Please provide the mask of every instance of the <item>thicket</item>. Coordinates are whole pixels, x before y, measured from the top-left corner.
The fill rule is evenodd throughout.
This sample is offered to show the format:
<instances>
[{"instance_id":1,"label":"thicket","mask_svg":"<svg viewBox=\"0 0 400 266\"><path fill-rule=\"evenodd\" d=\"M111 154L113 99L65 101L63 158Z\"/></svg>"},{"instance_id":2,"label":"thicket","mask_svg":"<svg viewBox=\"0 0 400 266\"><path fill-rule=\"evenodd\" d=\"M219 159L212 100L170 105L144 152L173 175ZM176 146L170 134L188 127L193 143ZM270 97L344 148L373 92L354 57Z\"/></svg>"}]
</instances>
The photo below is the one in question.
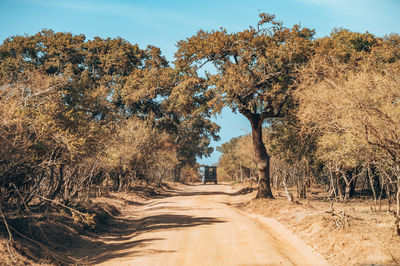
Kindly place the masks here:
<instances>
[{"instance_id":1,"label":"thicket","mask_svg":"<svg viewBox=\"0 0 400 266\"><path fill-rule=\"evenodd\" d=\"M192 84L184 82L185 73L177 71L171 67L158 48L151 46L143 49L120 38L86 40L84 35L74 35L70 33L56 33L48 29L31 36L16 36L6 39L0 48L0 211L8 216L23 215L29 212L46 210L56 202L66 206L76 199L85 199L114 190L128 190L138 182L159 184L168 179L179 181L189 172L194 173L197 168L196 158L209 155L212 150L209 145L211 139L217 139L218 126L209 120L210 114L202 106L207 99L188 98L176 91Z\"/></svg>"}]
</instances>

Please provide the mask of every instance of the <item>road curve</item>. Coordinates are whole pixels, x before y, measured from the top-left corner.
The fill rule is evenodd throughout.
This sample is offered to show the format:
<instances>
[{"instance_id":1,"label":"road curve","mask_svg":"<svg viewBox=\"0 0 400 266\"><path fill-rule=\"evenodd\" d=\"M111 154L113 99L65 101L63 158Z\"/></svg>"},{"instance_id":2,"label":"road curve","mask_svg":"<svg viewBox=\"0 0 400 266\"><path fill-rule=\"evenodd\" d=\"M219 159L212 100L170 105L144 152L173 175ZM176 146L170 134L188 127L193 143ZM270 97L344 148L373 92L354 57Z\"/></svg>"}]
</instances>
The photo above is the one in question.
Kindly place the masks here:
<instances>
[{"instance_id":1,"label":"road curve","mask_svg":"<svg viewBox=\"0 0 400 266\"><path fill-rule=\"evenodd\" d=\"M93 264L100 265L230 265L328 265L326 261L320 256L276 222L266 221L259 217L244 214L229 205L238 197L229 185L200 185L183 186L173 196L152 200L139 208L140 217L136 217L135 228L128 228L126 237L107 237L102 240L119 248L107 250L100 256L92 260Z\"/></svg>"}]
</instances>

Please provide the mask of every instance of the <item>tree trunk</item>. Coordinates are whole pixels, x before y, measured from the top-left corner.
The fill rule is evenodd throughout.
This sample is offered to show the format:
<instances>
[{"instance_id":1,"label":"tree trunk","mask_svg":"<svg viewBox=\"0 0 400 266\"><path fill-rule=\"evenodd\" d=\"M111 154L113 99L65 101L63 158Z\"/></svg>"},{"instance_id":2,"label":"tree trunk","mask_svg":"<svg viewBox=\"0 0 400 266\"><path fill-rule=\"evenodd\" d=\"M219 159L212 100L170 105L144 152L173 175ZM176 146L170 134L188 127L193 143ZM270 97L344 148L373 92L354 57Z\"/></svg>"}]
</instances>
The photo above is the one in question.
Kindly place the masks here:
<instances>
[{"instance_id":1,"label":"tree trunk","mask_svg":"<svg viewBox=\"0 0 400 266\"><path fill-rule=\"evenodd\" d=\"M368 175L370 187L372 191L374 198L375 203L375 207L376 209L377 195L375 187L376 189L376 187L374 183L373 173L372 168L370 165L368 169Z\"/></svg>"},{"instance_id":2,"label":"tree trunk","mask_svg":"<svg viewBox=\"0 0 400 266\"><path fill-rule=\"evenodd\" d=\"M397 235L400 235L400 180L398 176L397 179L397 185L396 202L396 212L395 223Z\"/></svg>"},{"instance_id":3,"label":"tree trunk","mask_svg":"<svg viewBox=\"0 0 400 266\"><path fill-rule=\"evenodd\" d=\"M181 182L181 173L182 165L181 164L177 165L174 169L174 171L173 176L174 174L173 181L176 182Z\"/></svg>"},{"instance_id":4,"label":"tree trunk","mask_svg":"<svg viewBox=\"0 0 400 266\"><path fill-rule=\"evenodd\" d=\"M64 166L62 163L59 167L59 176L57 186L54 191L48 198L50 199L54 199L61 190L62 186L64 182Z\"/></svg>"},{"instance_id":5,"label":"tree trunk","mask_svg":"<svg viewBox=\"0 0 400 266\"><path fill-rule=\"evenodd\" d=\"M306 174L303 170L303 174L304 175L300 176L300 172L297 176L297 195L298 199L306 199L306 188L304 182Z\"/></svg>"},{"instance_id":6,"label":"tree trunk","mask_svg":"<svg viewBox=\"0 0 400 266\"><path fill-rule=\"evenodd\" d=\"M344 183L340 177L340 173L338 172L336 172L336 181L337 189L339 200L339 201L343 201L344 199L344 190L345 188Z\"/></svg>"},{"instance_id":7,"label":"tree trunk","mask_svg":"<svg viewBox=\"0 0 400 266\"><path fill-rule=\"evenodd\" d=\"M357 183L357 181L358 177L356 177L351 181L350 188L350 198L353 198L354 196Z\"/></svg>"},{"instance_id":8,"label":"tree trunk","mask_svg":"<svg viewBox=\"0 0 400 266\"><path fill-rule=\"evenodd\" d=\"M330 181L329 194L330 192L329 197L333 197L332 196L336 199L338 196L337 192L337 188L333 175L332 168L330 167L329 166Z\"/></svg>"},{"instance_id":9,"label":"tree trunk","mask_svg":"<svg viewBox=\"0 0 400 266\"><path fill-rule=\"evenodd\" d=\"M371 190L373 190L375 194L376 198L378 198L382 193L382 188L380 178L378 171L378 169L373 165L371 165L369 171L370 169L370 173L371 177L370 180Z\"/></svg>"},{"instance_id":10,"label":"tree trunk","mask_svg":"<svg viewBox=\"0 0 400 266\"><path fill-rule=\"evenodd\" d=\"M243 172L241 162L240 164L240 181L242 184L243 180Z\"/></svg>"},{"instance_id":11,"label":"tree trunk","mask_svg":"<svg viewBox=\"0 0 400 266\"><path fill-rule=\"evenodd\" d=\"M53 200L57 195L60 192L62 184L63 184L63 165L60 165L59 172L59 174L58 183L54 177L55 176L55 172L54 170L55 166L52 165L51 167L51 171L50 178L52 185L55 184L56 184L53 190L53 186L50 187L50 190L47 196L47 198ZM47 214L50 209L51 203L52 202L48 201L47 204L45 212Z\"/></svg>"},{"instance_id":12,"label":"tree trunk","mask_svg":"<svg viewBox=\"0 0 400 266\"><path fill-rule=\"evenodd\" d=\"M259 180L258 179L259 185L258 192L256 198L274 198L272 192L270 184L270 157L267 152L262 138L262 126L263 122L259 114L253 114L247 117L250 121L252 128L252 137L256 163Z\"/></svg>"},{"instance_id":13,"label":"tree trunk","mask_svg":"<svg viewBox=\"0 0 400 266\"><path fill-rule=\"evenodd\" d=\"M351 175L349 178L346 173L346 172L342 174L342 177L344 181L344 187L345 185L344 192L344 201L348 201L350 197L351 185Z\"/></svg>"}]
</instances>

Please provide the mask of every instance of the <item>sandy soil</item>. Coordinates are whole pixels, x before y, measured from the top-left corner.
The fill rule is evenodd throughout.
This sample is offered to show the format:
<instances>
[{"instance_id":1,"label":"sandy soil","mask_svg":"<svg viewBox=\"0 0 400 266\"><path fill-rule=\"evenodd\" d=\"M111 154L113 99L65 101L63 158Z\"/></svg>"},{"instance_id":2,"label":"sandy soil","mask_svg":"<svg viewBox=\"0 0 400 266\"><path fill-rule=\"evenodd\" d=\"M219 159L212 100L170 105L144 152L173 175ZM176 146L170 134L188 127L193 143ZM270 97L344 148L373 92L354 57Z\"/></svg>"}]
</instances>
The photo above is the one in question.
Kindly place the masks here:
<instances>
[{"instance_id":1,"label":"sandy soil","mask_svg":"<svg viewBox=\"0 0 400 266\"><path fill-rule=\"evenodd\" d=\"M174 191L172 196L151 200L142 205L129 205L125 211L124 219L130 222L123 235L120 227L115 234L105 234L101 239L108 248L103 249L101 253L92 249L75 251L86 255L86 263L104 265L327 265L326 261L319 255L275 220L242 213L232 206L242 201L240 193L236 193L229 185L199 185L181 186Z\"/></svg>"},{"instance_id":2,"label":"sandy soil","mask_svg":"<svg viewBox=\"0 0 400 266\"><path fill-rule=\"evenodd\" d=\"M338 227L335 221L338 218L331 215L331 203L324 198L325 193L315 188L308 195L308 199L302 200L297 204L292 204L286 199L284 191L274 191L275 200L254 199L256 191L242 197L242 201L248 202L239 206L242 210L259 216L272 218L288 228L326 258L331 265L400 265L400 237L395 234L392 214L387 211L387 206L383 204L382 209L373 210L373 201L368 199L354 199L347 203L331 202L336 213L343 211L349 222L342 227Z\"/></svg>"}]
</instances>

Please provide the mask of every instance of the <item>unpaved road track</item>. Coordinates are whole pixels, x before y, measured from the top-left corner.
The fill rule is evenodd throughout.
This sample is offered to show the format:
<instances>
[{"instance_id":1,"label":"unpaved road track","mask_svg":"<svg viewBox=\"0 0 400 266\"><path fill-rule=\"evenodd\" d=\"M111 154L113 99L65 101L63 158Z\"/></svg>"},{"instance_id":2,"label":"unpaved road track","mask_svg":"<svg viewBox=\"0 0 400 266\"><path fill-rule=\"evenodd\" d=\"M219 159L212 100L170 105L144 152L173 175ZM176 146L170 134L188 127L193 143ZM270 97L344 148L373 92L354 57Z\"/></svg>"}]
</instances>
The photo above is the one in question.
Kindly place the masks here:
<instances>
[{"instance_id":1,"label":"unpaved road track","mask_svg":"<svg viewBox=\"0 0 400 266\"><path fill-rule=\"evenodd\" d=\"M236 211L231 205L240 198L228 185L200 185L182 186L173 196L152 200L146 204L137 208L135 213L140 213L140 217L134 218L139 222L133 223L134 229L128 227L127 235L115 237L107 236L103 240L118 249L105 250L100 256L91 259L93 264L106 265L245 265L328 265L318 254L310 252L310 248L290 234L281 231L270 224L269 225Z\"/></svg>"}]
</instances>

